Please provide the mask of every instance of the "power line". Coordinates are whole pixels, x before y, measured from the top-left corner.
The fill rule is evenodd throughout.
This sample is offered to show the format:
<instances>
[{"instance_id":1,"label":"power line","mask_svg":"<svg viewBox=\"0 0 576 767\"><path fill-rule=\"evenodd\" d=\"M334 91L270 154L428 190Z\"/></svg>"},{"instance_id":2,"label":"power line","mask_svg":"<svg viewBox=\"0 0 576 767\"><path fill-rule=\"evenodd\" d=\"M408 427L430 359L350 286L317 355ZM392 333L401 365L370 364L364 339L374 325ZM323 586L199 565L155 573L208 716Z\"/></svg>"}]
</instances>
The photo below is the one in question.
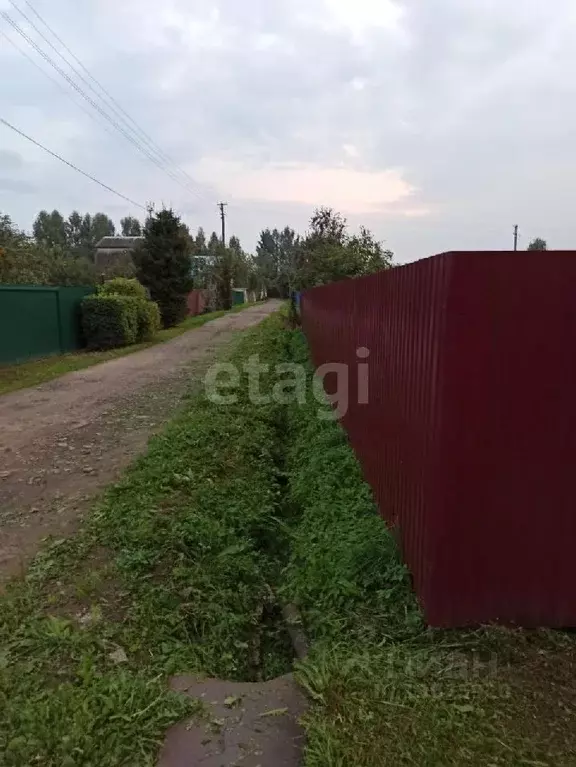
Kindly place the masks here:
<instances>
[{"instance_id":1,"label":"power line","mask_svg":"<svg viewBox=\"0 0 576 767\"><path fill-rule=\"evenodd\" d=\"M46 147L31 137L20 130L3 118L0 117L0 122L10 129L29 141L66 165L115 195L140 208L146 210L145 206L133 200L100 181L91 175Z\"/></svg>"},{"instance_id":2,"label":"power line","mask_svg":"<svg viewBox=\"0 0 576 767\"><path fill-rule=\"evenodd\" d=\"M135 140L104 111L91 97L87 95L79 85L73 81L69 75L51 59L49 55L37 45L35 41L27 35L17 23L5 12L1 12L2 16L24 40L36 50L42 57L95 109L141 151L144 151ZM149 155L147 155L159 168L163 169L156 159Z\"/></svg>"},{"instance_id":3,"label":"power line","mask_svg":"<svg viewBox=\"0 0 576 767\"><path fill-rule=\"evenodd\" d=\"M98 104L57 64L56 64L46 52L36 44L6 12L1 12L2 16L24 40L36 50L81 96L100 114L109 122L132 144L153 163L170 177L174 181L191 193L198 194L184 185L177 176L152 154L146 147L141 145L139 141L132 136L120 125Z\"/></svg>"},{"instance_id":4,"label":"power line","mask_svg":"<svg viewBox=\"0 0 576 767\"><path fill-rule=\"evenodd\" d=\"M24 0L26 5L55 39L66 51L78 65L95 84L105 96L114 111L127 127L135 133L140 134L141 139L155 152L178 171L194 187L198 186L194 180L186 171L179 167L169 155L162 150L159 146L129 114L110 93L90 72L82 62L65 43L28 0ZM103 98L92 86L49 41L29 18L16 4L13 0L9 1L33 27L71 68L103 102ZM129 126L130 122L134 127Z\"/></svg>"},{"instance_id":5,"label":"power line","mask_svg":"<svg viewBox=\"0 0 576 767\"><path fill-rule=\"evenodd\" d=\"M54 77L45 69L38 64L38 62L13 40L4 30L0 29L0 34L23 56L35 67L47 77L63 93L75 104L87 114L89 118L96 121L94 114L82 103L74 98L74 96L63 86L61 82ZM98 123L109 135L114 135L107 125Z\"/></svg>"}]
</instances>

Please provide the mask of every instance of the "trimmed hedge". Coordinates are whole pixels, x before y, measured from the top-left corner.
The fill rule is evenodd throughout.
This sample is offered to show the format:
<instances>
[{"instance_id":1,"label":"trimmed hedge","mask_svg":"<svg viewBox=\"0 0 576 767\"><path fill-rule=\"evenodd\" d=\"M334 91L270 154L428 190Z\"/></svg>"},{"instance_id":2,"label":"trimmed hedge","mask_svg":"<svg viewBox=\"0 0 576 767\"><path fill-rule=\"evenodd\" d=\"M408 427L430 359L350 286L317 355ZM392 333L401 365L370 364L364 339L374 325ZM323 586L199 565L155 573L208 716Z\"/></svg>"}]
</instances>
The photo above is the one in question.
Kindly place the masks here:
<instances>
[{"instance_id":1,"label":"trimmed hedge","mask_svg":"<svg viewBox=\"0 0 576 767\"><path fill-rule=\"evenodd\" d=\"M161 319L158 304L148 300L146 288L137 280L119 277L109 280L99 287L97 295L82 304L83 328L89 349L106 349L124 346L139 342L152 340L161 327Z\"/></svg>"},{"instance_id":2,"label":"trimmed hedge","mask_svg":"<svg viewBox=\"0 0 576 767\"><path fill-rule=\"evenodd\" d=\"M137 299L138 325L138 341L151 341L161 328L161 317L159 308L157 303L151 301Z\"/></svg>"},{"instance_id":3,"label":"trimmed hedge","mask_svg":"<svg viewBox=\"0 0 576 767\"><path fill-rule=\"evenodd\" d=\"M82 325L88 348L92 350L107 349L133 344L137 341L139 328L139 304L141 300L132 297L117 295L98 295L87 296L82 302Z\"/></svg>"},{"instance_id":4,"label":"trimmed hedge","mask_svg":"<svg viewBox=\"0 0 576 767\"><path fill-rule=\"evenodd\" d=\"M120 277L108 280L98 288L98 294L103 296L116 295L131 297L146 300L148 299L146 288L135 278L131 279Z\"/></svg>"}]
</instances>

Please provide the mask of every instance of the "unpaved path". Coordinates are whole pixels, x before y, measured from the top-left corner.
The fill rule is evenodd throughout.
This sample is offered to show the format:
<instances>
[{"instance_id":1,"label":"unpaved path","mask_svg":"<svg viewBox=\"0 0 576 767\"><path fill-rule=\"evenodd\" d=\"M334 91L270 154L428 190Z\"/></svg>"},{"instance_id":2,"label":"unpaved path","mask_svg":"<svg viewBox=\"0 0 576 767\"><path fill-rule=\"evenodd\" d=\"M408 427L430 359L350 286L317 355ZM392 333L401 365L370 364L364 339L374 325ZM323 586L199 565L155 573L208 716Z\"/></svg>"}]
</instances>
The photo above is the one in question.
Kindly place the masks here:
<instances>
[{"instance_id":1,"label":"unpaved path","mask_svg":"<svg viewBox=\"0 0 576 767\"><path fill-rule=\"evenodd\" d=\"M228 341L235 332L255 325L278 308L280 302L270 301L212 321L173 340L127 356L63 376L51 382L0 397L0 582L21 572L46 536L64 537L72 533L92 497L116 478L135 456L144 451L149 437L163 425L178 407L193 379L200 380L217 347Z\"/></svg>"}]
</instances>

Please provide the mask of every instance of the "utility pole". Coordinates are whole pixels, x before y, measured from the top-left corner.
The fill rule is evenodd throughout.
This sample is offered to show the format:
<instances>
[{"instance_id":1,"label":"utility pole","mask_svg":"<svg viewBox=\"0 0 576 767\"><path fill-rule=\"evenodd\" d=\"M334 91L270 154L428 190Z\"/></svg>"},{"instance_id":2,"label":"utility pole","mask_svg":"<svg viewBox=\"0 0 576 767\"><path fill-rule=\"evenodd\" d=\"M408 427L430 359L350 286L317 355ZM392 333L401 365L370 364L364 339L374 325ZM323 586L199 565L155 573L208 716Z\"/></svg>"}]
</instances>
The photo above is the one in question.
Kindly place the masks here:
<instances>
[{"instance_id":1,"label":"utility pole","mask_svg":"<svg viewBox=\"0 0 576 767\"><path fill-rule=\"evenodd\" d=\"M518 247L518 229L519 229L518 225L514 225L514 251L517 251Z\"/></svg>"},{"instance_id":2,"label":"utility pole","mask_svg":"<svg viewBox=\"0 0 576 767\"><path fill-rule=\"evenodd\" d=\"M226 214L225 211L225 207L229 204L225 202L221 202L217 204L220 210L222 229L222 245L226 247L226 229L225 218Z\"/></svg>"}]
</instances>

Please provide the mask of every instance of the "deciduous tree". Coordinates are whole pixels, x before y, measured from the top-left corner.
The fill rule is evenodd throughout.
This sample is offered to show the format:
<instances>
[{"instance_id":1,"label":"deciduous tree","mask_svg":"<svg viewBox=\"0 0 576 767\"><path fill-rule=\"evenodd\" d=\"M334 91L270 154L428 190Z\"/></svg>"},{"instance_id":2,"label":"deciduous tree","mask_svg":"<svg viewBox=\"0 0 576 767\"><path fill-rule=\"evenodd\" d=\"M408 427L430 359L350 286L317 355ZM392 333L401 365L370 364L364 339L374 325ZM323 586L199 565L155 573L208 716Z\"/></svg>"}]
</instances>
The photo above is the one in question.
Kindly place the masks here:
<instances>
[{"instance_id":1,"label":"deciduous tree","mask_svg":"<svg viewBox=\"0 0 576 767\"><path fill-rule=\"evenodd\" d=\"M122 235L125 236L142 236L142 226L140 222L137 218L130 216L121 219L120 223Z\"/></svg>"},{"instance_id":2,"label":"deciduous tree","mask_svg":"<svg viewBox=\"0 0 576 767\"><path fill-rule=\"evenodd\" d=\"M266 229L261 232L256 251L255 265L264 282L269 294L287 298L291 288L295 287L296 281L296 276L301 248L301 240L292 228L286 227L283 231Z\"/></svg>"},{"instance_id":3,"label":"deciduous tree","mask_svg":"<svg viewBox=\"0 0 576 767\"><path fill-rule=\"evenodd\" d=\"M359 234L349 235L346 218L329 208L319 208L312 217L309 231L301 247L298 259L295 283L300 290L348 278L369 274L390 267L392 263L393 255L391 251L384 249L382 245L367 228L361 226Z\"/></svg>"},{"instance_id":4,"label":"deciduous tree","mask_svg":"<svg viewBox=\"0 0 576 767\"><path fill-rule=\"evenodd\" d=\"M58 246L65 247L67 244L67 232L66 223L60 211L54 210L50 213L43 209L37 216L33 224L33 232L36 242L51 246Z\"/></svg>"},{"instance_id":5,"label":"deciduous tree","mask_svg":"<svg viewBox=\"0 0 576 767\"><path fill-rule=\"evenodd\" d=\"M527 248L528 251L547 251L547 244L546 240L540 238L536 238L530 242Z\"/></svg>"}]
</instances>

